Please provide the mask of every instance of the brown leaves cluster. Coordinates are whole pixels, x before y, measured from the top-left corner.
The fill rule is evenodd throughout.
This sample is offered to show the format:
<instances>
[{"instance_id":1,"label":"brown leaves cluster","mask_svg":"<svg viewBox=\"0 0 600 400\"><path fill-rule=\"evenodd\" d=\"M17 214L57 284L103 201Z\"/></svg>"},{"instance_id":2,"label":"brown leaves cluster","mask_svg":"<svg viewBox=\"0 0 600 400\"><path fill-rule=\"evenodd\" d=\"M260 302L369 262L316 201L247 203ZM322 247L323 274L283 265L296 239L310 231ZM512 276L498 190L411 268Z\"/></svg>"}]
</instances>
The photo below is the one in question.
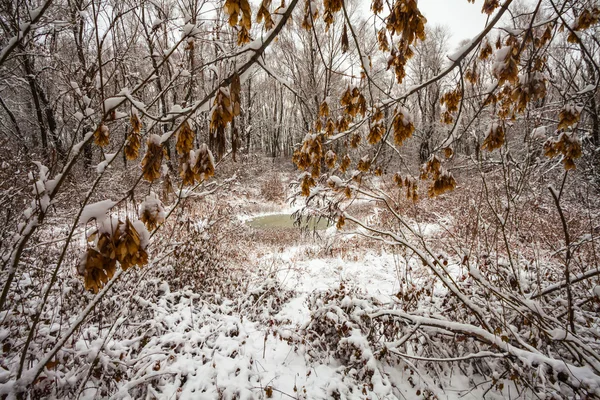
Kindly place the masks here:
<instances>
[{"instance_id":1,"label":"brown leaves cluster","mask_svg":"<svg viewBox=\"0 0 600 400\"><path fill-rule=\"evenodd\" d=\"M219 159L224 155L226 146L226 140L225 129L228 123L233 123L233 118L240 114L240 99L241 85L239 76L235 73L233 77L229 88L220 88L216 94L211 113L210 132L211 141L216 140L217 155ZM236 130L232 128L232 139L234 154L237 148L237 138L235 138Z\"/></svg>"},{"instance_id":2,"label":"brown leaves cluster","mask_svg":"<svg viewBox=\"0 0 600 400\"><path fill-rule=\"evenodd\" d=\"M311 177L317 178L320 174L320 166L323 153L323 149L321 135L317 134L310 134L310 133L305 136L302 148L294 152L293 161L299 169L306 171L306 170L311 169Z\"/></svg>"},{"instance_id":3,"label":"brown leaves cluster","mask_svg":"<svg viewBox=\"0 0 600 400\"><path fill-rule=\"evenodd\" d=\"M371 166L371 160L369 156L368 155L364 155L359 161L357 167L358 170L365 173L368 172Z\"/></svg>"},{"instance_id":4,"label":"brown leaves cluster","mask_svg":"<svg viewBox=\"0 0 600 400\"><path fill-rule=\"evenodd\" d=\"M164 222L166 217L166 214L162 203L158 197L154 192L150 192L145 198L144 202L140 206L139 212L140 216L140 220L144 223L149 230L153 230L158 227L158 225Z\"/></svg>"},{"instance_id":5,"label":"brown leaves cluster","mask_svg":"<svg viewBox=\"0 0 600 400\"><path fill-rule=\"evenodd\" d=\"M515 103L515 112L523 112L526 108L527 104L531 101L542 99L546 96L546 78L540 71L534 71L526 76L521 76L518 84L513 90L511 98Z\"/></svg>"},{"instance_id":6,"label":"brown leaves cluster","mask_svg":"<svg viewBox=\"0 0 600 400\"><path fill-rule=\"evenodd\" d=\"M581 157L582 153L581 141L572 133L562 132L557 139L553 139L551 138L546 141L544 145L544 152L547 157L553 158L559 155L563 155L563 160L562 160L565 170L575 169L576 167L574 160Z\"/></svg>"},{"instance_id":7,"label":"brown leaves cluster","mask_svg":"<svg viewBox=\"0 0 600 400\"><path fill-rule=\"evenodd\" d=\"M424 180L429 179L434 180L428 189L428 193L429 197L435 197L449 191L455 190L456 182L451 173L443 168L441 164L441 160L435 155L432 155L428 161L421 167L421 172L420 179Z\"/></svg>"},{"instance_id":8,"label":"brown leaves cluster","mask_svg":"<svg viewBox=\"0 0 600 400\"><path fill-rule=\"evenodd\" d=\"M442 115L442 122L448 124L452 123L454 119L452 113L458 112L459 105L462 98L461 89L457 88L454 90L450 91L443 94L440 100L440 104L445 105L446 109Z\"/></svg>"},{"instance_id":9,"label":"brown leaves cluster","mask_svg":"<svg viewBox=\"0 0 600 400\"><path fill-rule=\"evenodd\" d=\"M325 128L325 133L328 137L333 135L336 128L336 124L330 116L330 111L327 98L320 104L319 111L319 117L315 124L315 130L320 133Z\"/></svg>"},{"instance_id":10,"label":"brown leaves cluster","mask_svg":"<svg viewBox=\"0 0 600 400\"><path fill-rule=\"evenodd\" d=\"M323 14L323 19L326 25L326 32L329 28L334 21L334 13L339 12L342 8L343 4L343 0L323 0L323 7L324 11ZM345 33L346 37L347 39L347 33ZM346 28L344 25L344 31Z\"/></svg>"},{"instance_id":11,"label":"brown leaves cluster","mask_svg":"<svg viewBox=\"0 0 600 400\"><path fill-rule=\"evenodd\" d=\"M215 171L214 160L213 156L211 152L206 144L202 144L197 151L196 150L191 158L192 170L195 176L195 180L201 181L206 180L214 175Z\"/></svg>"},{"instance_id":12,"label":"brown leaves cluster","mask_svg":"<svg viewBox=\"0 0 600 400\"><path fill-rule=\"evenodd\" d=\"M504 130L502 125L497 123L492 123L489 128L485 139L482 145L482 149L488 150L490 152L501 147L505 141L505 135Z\"/></svg>"},{"instance_id":13,"label":"brown leaves cluster","mask_svg":"<svg viewBox=\"0 0 600 400\"><path fill-rule=\"evenodd\" d=\"M382 123L375 123L377 124L372 124L368 135L367 134L367 139L368 143L372 145L376 144L381 141L386 131L386 130Z\"/></svg>"},{"instance_id":14,"label":"brown leaves cluster","mask_svg":"<svg viewBox=\"0 0 600 400\"><path fill-rule=\"evenodd\" d=\"M492 55L493 51L492 47L488 40L486 39L482 45L479 55L479 59L481 60L485 60L489 58Z\"/></svg>"},{"instance_id":15,"label":"brown leaves cluster","mask_svg":"<svg viewBox=\"0 0 600 400\"><path fill-rule=\"evenodd\" d=\"M225 0L224 9L229 16L229 21L230 26L238 26L238 40L237 42L238 46L246 43L250 41L251 17L251 9L248 0Z\"/></svg>"},{"instance_id":16,"label":"brown leaves cluster","mask_svg":"<svg viewBox=\"0 0 600 400\"><path fill-rule=\"evenodd\" d=\"M316 20L318 17L318 10L315 6L313 10L311 0L306 0L304 6L304 16L301 25L301 27L307 30L311 29L313 24L313 20Z\"/></svg>"},{"instance_id":17,"label":"brown leaves cluster","mask_svg":"<svg viewBox=\"0 0 600 400\"><path fill-rule=\"evenodd\" d=\"M300 170L307 171L310 169L310 173L306 172L301 176L301 187L302 195L307 196L310 194L310 188L316 185L315 178L318 178L320 174L321 162L323 155L323 149L321 135L308 133L304 139L302 148L294 152L293 161Z\"/></svg>"},{"instance_id":18,"label":"brown leaves cluster","mask_svg":"<svg viewBox=\"0 0 600 400\"><path fill-rule=\"evenodd\" d=\"M271 5L271 0L263 0L258 10L256 20L258 24L264 21L264 26L265 30L269 31L273 28L274 24L271 14L269 10Z\"/></svg>"},{"instance_id":19,"label":"brown leaves cluster","mask_svg":"<svg viewBox=\"0 0 600 400\"><path fill-rule=\"evenodd\" d=\"M600 18L600 7L596 6L592 8L587 8L582 11L576 21L572 28L573 32L570 33L567 39L569 43L578 43L579 39L574 32L577 32L589 29L593 25L597 24Z\"/></svg>"},{"instance_id":20,"label":"brown leaves cluster","mask_svg":"<svg viewBox=\"0 0 600 400\"><path fill-rule=\"evenodd\" d=\"M180 175L182 178L183 184L189 186L206 180L213 176L215 172L215 168L214 157L206 144L202 144L197 150L191 151L185 160L180 164Z\"/></svg>"},{"instance_id":21,"label":"brown leaves cluster","mask_svg":"<svg viewBox=\"0 0 600 400\"><path fill-rule=\"evenodd\" d=\"M385 52L390 51L390 54L388 58L387 69L394 68L397 82L401 83L406 75L405 68L409 59L413 57L414 53L411 47L417 40L425 40L425 25L427 21L418 8L416 0L396 0L391 7L391 11L385 20L386 26L378 31L377 38L379 49ZM374 13L377 14L383 11L383 1L379 0L374 0L371 7ZM394 46L393 39L394 34L400 36L398 43ZM392 44L388 40L388 32L392 38Z\"/></svg>"},{"instance_id":22,"label":"brown leaves cluster","mask_svg":"<svg viewBox=\"0 0 600 400\"><path fill-rule=\"evenodd\" d=\"M221 158L225 152L225 146L226 142L225 129L227 125L234 119L233 110L230 97L230 91L226 88L220 88L215 98L211 116L210 129L212 137L216 138L217 149L218 157Z\"/></svg>"},{"instance_id":23,"label":"brown leaves cluster","mask_svg":"<svg viewBox=\"0 0 600 400\"><path fill-rule=\"evenodd\" d=\"M377 106L371 117L371 124L369 133L367 137L369 144L373 145L381 141L381 140L385 134L386 130L384 125L382 121L384 117L383 111Z\"/></svg>"},{"instance_id":24,"label":"brown leaves cluster","mask_svg":"<svg viewBox=\"0 0 600 400\"><path fill-rule=\"evenodd\" d=\"M340 99L340 103L344 109L344 113L354 118L359 112L363 117L366 113L367 109L367 103L365 98L357 87L352 88L348 87Z\"/></svg>"},{"instance_id":25,"label":"brown leaves cluster","mask_svg":"<svg viewBox=\"0 0 600 400\"><path fill-rule=\"evenodd\" d=\"M407 199L411 200L414 202L418 202L418 186L417 182L414 178L407 176L403 178L400 173L395 173L393 179L395 184L400 188L405 187L406 189L406 195Z\"/></svg>"},{"instance_id":26,"label":"brown leaves cluster","mask_svg":"<svg viewBox=\"0 0 600 400\"><path fill-rule=\"evenodd\" d=\"M165 155L165 150L162 145L160 136L153 134L147 139L147 150L142 162L142 170L144 179L150 182L153 182L159 178L161 174L161 166L164 153Z\"/></svg>"},{"instance_id":27,"label":"brown leaves cluster","mask_svg":"<svg viewBox=\"0 0 600 400\"><path fill-rule=\"evenodd\" d=\"M191 128L187 120L183 122L183 123L177 132L176 150L179 155L185 155L189 154L192 149L195 136L194 132Z\"/></svg>"},{"instance_id":28,"label":"brown leaves cluster","mask_svg":"<svg viewBox=\"0 0 600 400\"><path fill-rule=\"evenodd\" d=\"M345 173L350 166L351 164L351 159L349 155L347 153L342 159L339 165L339 168L341 172Z\"/></svg>"},{"instance_id":29,"label":"brown leaves cluster","mask_svg":"<svg viewBox=\"0 0 600 400\"><path fill-rule=\"evenodd\" d=\"M127 218L125 222L113 218L104 223L112 226L98 229L87 237L91 241L97 238L96 246L88 248L78 267L79 274L83 276L85 289L97 293L115 274L118 262L124 271L135 265L141 267L148 263L148 256L145 250L146 243L143 243L139 230L143 225L137 229L131 221Z\"/></svg>"},{"instance_id":30,"label":"brown leaves cluster","mask_svg":"<svg viewBox=\"0 0 600 400\"><path fill-rule=\"evenodd\" d=\"M391 67L394 67L395 76L398 84L402 83L403 80L406 75L405 67L409 59L413 57L414 53L411 47L407 45L407 42L401 39L399 43L398 49L392 48L390 55L388 59L387 67L388 71Z\"/></svg>"},{"instance_id":31,"label":"brown leaves cluster","mask_svg":"<svg viewBox=\"0 0 600 400\"><path fill-rule=\"evenodd\" d=\"M507 82L514 83L518 83L518 56L519 48L516 46L506 46L499 49L496 53L496 61L493 67L493 74L498 80L500 86Z\"/></svg>"},{"instance_id":32,"label":"brown leaves cluster","mask_svg":"<svg viewBox=\"0 0 600 400\"><path fill-rule=\"evenodd\" d=\"M375 13L373 14L378 14L382 12L383 10L383 0L374 0L372 1L371 10Z\"/></svg>"},{"instance_id":33,"label":"brown leaves cluster","mask_svg":"<svg viewBox=\"0 0 600 400\"><path fill-rule=\"evenodd\" d=\"M330 169L334 169L336 164L337 156L332 150L329 150L325 155L324 159L326 166Z\"/></svg>"},{"instance_id":34,"label":"brown leaves cluster","mask_svg":"<svg viewBox=\"0 0 600 400\"><path fill-rule=\"evenodd\" d=\"M138 158L139 154L139 150L141 146L141 134L142 124L138 116L134 113L130 118L131 130L128 136L127 141L125 145L124 150L125 155L128 160L133 160Z\"/></svg>"},{"instance_id":35,"label":"brown leaves cluster","mask_svg":"<svg viewBox=\"0 0 600 400\"><path fill-rule=\"evenodd\" d=\"M484 0L484 3L482 7L482 13L484 13L488 15L491 15L495 10L495 9L499 7L499 0Z\"/></svg>"},{"instance_id":36,"label":"brown leaves cluster","mask_svg":"<svg viewBox=\"0 0 600 400\"><path fill-rule=\"evenodd\" d=\"M571 126L576 124L580 118L580 110L578 107L571 105L567 105L559 112L559 118L558 129L566 129Z\"/></svg>"},{"instance_id":37,"label":"brown leaves cluster","mask_svg":"<svg viewBox=\"0 0 600 400\"><path fill-rule=\"evenodd\" d=\"M378 43L379 47L380 50L386 52L390 50L389 44L387 36L387 32L385 28L383 28L378 31L377 36Z\"/></svg>"},{"instance_id":38,"label":"brown leaves cluster","mask_svg":"<svg viewBox=\"0 0 600 400\"><path fill-rule=\"evenodd\" d=\"M94 133L94 140L95 144L101 147L103 147L109 144L110 133L108 127L103 123L105 122L101 122L96 129Z\"/></svg>"},{"instance_id":39,"label":"brown leaves cluster","mask_svg":"<svg viewBox=\"0 0 600 400\"><path fill-rule=\"evenodd\" d=\"M416 39L425 40L425 27L426 19L421 13L417 6L416 0L396 0L392 7L390 15L386 18L386 28L393 34L400 35L407 43L409 45L413 44Z\"/></svg>"},{"instance_id":40,"label":"brown leaves cluster","mask_svg":"<svg viewBox=\"0 0 600 400\"><path fill-rule=\"evenodd\" d=\"M401 146L405 140L411 137L415 130L415 127L413 123L412 118L407 110L402 107L398 107L395 111L394 119L392 123L394 135L394 140L397 145Z\"/></svg>"}]
</instances>

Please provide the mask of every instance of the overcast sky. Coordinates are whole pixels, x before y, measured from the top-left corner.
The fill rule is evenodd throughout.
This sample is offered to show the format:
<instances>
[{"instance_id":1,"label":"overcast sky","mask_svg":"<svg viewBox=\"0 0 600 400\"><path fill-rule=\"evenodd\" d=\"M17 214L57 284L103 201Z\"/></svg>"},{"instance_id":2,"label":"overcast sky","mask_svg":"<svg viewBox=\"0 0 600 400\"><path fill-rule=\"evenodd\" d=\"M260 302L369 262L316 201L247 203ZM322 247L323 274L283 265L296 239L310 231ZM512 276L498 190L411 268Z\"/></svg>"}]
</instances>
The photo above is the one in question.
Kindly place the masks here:
<instances>
[{"instance_id":1,"label":"overcast sky","mask_svg":"<svg viewBox=\"0 0 600 400\"><path fill-rule=\"evenodd\" d=\"M487 15L481 13L483 0L476 0L474 4L470 3L466 0L418 0L418 6L422 13L427 19L429 24L434 25L446 25L450 30L452 34L450 41L450 46L454 48L464 39L470 39L482 31L485 26Z\"/></svg>"}]
</instances>

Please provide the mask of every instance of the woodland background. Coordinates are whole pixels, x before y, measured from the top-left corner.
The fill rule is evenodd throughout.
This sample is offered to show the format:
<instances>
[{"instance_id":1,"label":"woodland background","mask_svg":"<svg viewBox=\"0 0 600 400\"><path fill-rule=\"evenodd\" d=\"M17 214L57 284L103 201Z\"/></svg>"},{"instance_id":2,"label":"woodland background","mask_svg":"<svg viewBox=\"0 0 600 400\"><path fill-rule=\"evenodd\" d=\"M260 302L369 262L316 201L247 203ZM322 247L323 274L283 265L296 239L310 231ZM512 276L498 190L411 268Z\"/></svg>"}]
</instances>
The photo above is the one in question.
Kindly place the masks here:
<instances>
[{"instance_id":1,"label":"woodland background","mask_svg":"<svg viewBox=\"0 0 600 400\"><path fill-rule=\"evenodd\" d=\"M600 397L600 273L598 256L600 167L600 7L592 0L468 1L489 17L480 34L451 50L449 29L428 24L414 0L360 2L339 0L250 3L246 0L134 0L5 0L0 3L0 254L2 260L0 306L0 397L5 398L590 398ZM254 229L245 222L260 214L292 213L300 229ZM332 227L322 232L305 228L314 219L326 219Z\"/></svg>"}]
</instances>

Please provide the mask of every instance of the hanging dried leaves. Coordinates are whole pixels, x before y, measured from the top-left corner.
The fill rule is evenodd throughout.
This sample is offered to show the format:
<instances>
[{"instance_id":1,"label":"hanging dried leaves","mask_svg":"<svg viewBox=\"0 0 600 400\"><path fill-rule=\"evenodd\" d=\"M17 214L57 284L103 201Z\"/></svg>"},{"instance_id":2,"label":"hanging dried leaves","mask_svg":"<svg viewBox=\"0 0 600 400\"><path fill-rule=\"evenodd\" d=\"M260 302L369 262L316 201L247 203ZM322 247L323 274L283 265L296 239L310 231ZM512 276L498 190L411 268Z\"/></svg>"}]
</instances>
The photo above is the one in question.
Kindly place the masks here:
<instances>
[{"instance_id":1,"label":"hanging dried leaves","mask_svg":"<svg viewBox=\"0 0 600 400\"><path fill-rule=\"evenodd\" d=\"M359 161L357 167L358 170L365 173L369 171L371 164L371 160L369 156L368 155L364 155Z\"/></svg>"},{"instance_id":2,"label":"hanging dried leaves","mask_svg":"<svg viewBox=\"0 0 600 400\"><path fill-rule=\"evenodd\" d=\"M304 6L304 15L301 27L306 30L311 30L313 22L312 21L317 19L319 14L318 13L318 8L313 6L312 0L306 0Z\"/></svg>"},{"instance_id":3,"label":"hanging dried leaves","mask_svg":"<svg viewBox=\"0 0 600 400\"><path fill-rule=\"evenodd\" d=\"M345 223L345 219L344 215L340 215L337 221L336 225L336 229L340 230L344 227Z\"/></svg>"},{"instance_id":4,"label":"hanging dried leaves","mask_svg":"<svg viewBox=\"0 0 600 400\"><path fill-rule=\"evenodd\" d=\"M396 0L389 15L386 20L386 24L387 28L392 34L401 35L402 39L406 41L409 45L413 44L416 39L425 40L425 29L426 19L421 13L417 6L417 0Z\"/></svg>"},{"instance_id":5,"label":"hanging dried leaves","mask_svg":"<svg viewBox=\"0 0 600 400\"><path fill-rule=\"evenodd\" d=\"M120 264L122 269L126 270L131 267L136 265L140 267L147 264L148 260L148 256L146 252L142 247L142 240L139 233L134 227L128 217L124 224L120 225L118 240L115 247L116 257Z\"/></svg>"},{"instance_id":6,"label":"hanging dried leaves","mask_svg":"<svg viewBox=\"0 0 600 400\"><path fill-rule=\"evenodd\" d=\"M325 133L328 137L333 135L335 130L336 126L334 122L331 118L328 118L326 124L325 129Z\"/></svg>"},{"instance_id":7,"label":"hanging dried leaves","mask_svg":"<svg viewBox=\"0 0 600 400\"><path fill-rule=\"evenodd\" d=\"M109 143L110 133L108 127L103 123L105 122L101 122L94 132L94 143L99 146L102 147L107 146Z\"/></svg>"},{"instance_id":8,"label":"hanging dried leaves","mask_svg":"<svg viewBox=\"0 0 600 400\"><path fill-rule=\"evenodd\" d=\"M345 173L350 166L351 164L351 159L349 155L347 153L342 159L342 160L340 163L339 168L342 173Z\"/></svg>"},{"instance_id":9,"label":"hanging dried leaves","mask_svg":"<svg viewBox=\"0 0 600 400\"><path fill-rule=\"evenodd\" d=\"M445 105L446 109L442 114L442 123L449 124L453 122L454 118L452 114L458 111L459 106L462 96L461 90L462 89L458 88L454 90L447 92L443 94L440 100L440 104Z\"/></svg>"},{"instance_id":10,"label":"hanging dried leaves","mask_svg":"<svg viewBox=\"0 0 600 400\"><path fill-rule=\"evenodd\" d=\"M84 277L84 289L97 293L115 274L118 261L122 269L126 270L135 265L142 267L148 263L148 256L145 250L148 239L148 233L139 221L132 223L128 218L124 223L113 216L99 223L99 227L88 236L88 241L96 240L92 247L87 249L78 266L78 273Z\"/></svg>"},{"instance_id":11,"label":"hanging dried leaves","mask_svg":"<svg viewBox=\"0 0 600 400\"><path fill-rule=\"evenodd\" d=\"M229 16L229 21L230 26L234 26L238 25L239 29L238 34L238 46L246 43L250 41L249 32L251 28L251 9L248 0L225 0L224 9Z\"/></svg>"},{"instance_id":12,"label":"hanging dried leaves","mask_svg":"<svg viewBox=\"0 0 600 400\"><path fill-rule=\"evenodd\" d=\"M316 183L314 179L309 173L306 172L302 175L301 180L300 186L301 188L301 192L303 196L308 197L310 194L310 189L316 185Z\"/></svg>"},{"instance_id":13,"label":"hanging dried leaves","mask_svg":"<svg viewBox=\"0 0 600 400\"><path fill-rule=\"evenodd\" d=\"M580 13L575 24L571 28L573 32L570 32L567 40L571 43L579 43L580 39L575 32L578 32L589 29L593 25L597 24L600 18L600 7L594 7L590 9L586 8Z\"/></svg>"},{"instance_id":14,"label":"hanging dried leaves","mask_svg":"<svg viewBox=\"0 0 600 400\"><path fill-rule=\"evenodd\" d=\"M580 117L581 108L576 106L571 105L567 105L559 112L559 118L558 129L566 129L575 124L579 121Z\"/></svg>"},{"instance_id":15,"label":"hanging dried leaves","mask_svg":"<svg viewBox=\"0 0 600 400\"><path fill-rule=\"evenodd\" d=\"M340 103L344 109L344 113L348 115L353 118L360 113L363 117L366 113L367 109L367 103L365 98L357 87L355 87L351 90L349 86L340 98Z\"/></svg>"},{"instance_id":16,"label":"hanging dried leaves","mask_svg":"<svg viewBox=\"0 0 600 400\"><path fill-rule=\"evenodd\" d=\"M411 137L415 129L410 113L402 107L398 107L395 111L393 122L392 122L394 134L394 140L397 145L401 146L405 140Z\"/></svg>"},{"instance_id":17,"label":"hanging dried leaves","mask_svg":"<svg viewBox=\"0 0 600 400\"><path fill-rule=\"evenodd\" d=\"M405 68L407 63L409 59L413 57L414 53L410 46L408 46L407 42L402 39L398 45L398 49L393 48L388 59L387 67L388 71L391 67L394 67L395 76L398 84L402 83L403 80L406 75Z\"/></svg>"},{"instance_id":18,"label":"hanging dried leaves","mask_svg":"<svg viewBox=\"0 0 600 400\"><path fill-rule=\"evenodd\" d=\"M334 21L334 14L341 10L343 5L342 0L323 0L323 6L324 10L323 19L326 25L326 30L327 32L330 26Z\"/></svg>"},{"instance_id":19,"label":"hanging dried leaves","mask_svg":"<svg viewBox=\"0 0 600 400\"><path fill-rule=\"evenodd\" d=\"M499 6L499 0L485 0L482 9L482 13L484 13L488 15L491 15Z\"/></svg>"},{"instance_id":20,"label":"hanging dried leaves","mask_svg":"<svg viewBox=\"0 0 600 400\"><path fill-rule=\"evenodd\" d=\"M151 192L146 196L139 209L140 219L146 226L149 231L154 230L157 226L165 221L166 214L162 203L156 193Z\"/></svg>"},{"instance_id":21,"label":"hanging dried leaves","mask_svg":"<svg viewBox=\"0 0 600 400\"><path fill-rule=\"evenodd\" d=\"M369 144L373 145L379 143L383 137L386 131L385 128L382 123L377 123L379 124L373 124L370 129L369 133L367 136L367 140Z\"/></svg>"},{"instance_id":22,"label":"hanging dried leaves","mask_svg":"<svg viewBox=\"0 0 600 400\"><path fill-rule=\"evenodd\" d=\"M563 160L562 160L565 170L577 169L574 160L580 158L582 154L582 149L580 140L572 133L562 132L557 139L548 138L544 145L544 150L546 157L553 158L559 155L563 155Z\"/></svg>"},{"instance_id":23,"label":"hanging dried leaves","mask_svg":"<svg viewBox=\"0 0 600 400\"><path fill-rule=\"evenodd\" d=\"M424 180L429 179L434 180L428 189L428 197L435 197L449 191L454 190L456 186L456 182L451 173L443 168L440 160L436 155L432 155L428 161L421 167L421 174L420 179Z\"/></svg>"},{"instance_id":24,"label":"hanging dried leaves","mask_svg":"<svg viewBox=\"0 0 600 400\"><path fill-rule=\"evenodd\" d=\"M323 156L323 152L321 135L315 134L307 134L304 139L302 148L294 152L293 161L299 169L306 171L306 170L311 169L311 176L316 179L320 174L321 163Z\"/></svg>"},{"instance_id":25,"label":"hanging dried leaves","mask_svg":"<svg viewBox=\"0 0 600 400\"><path fill-rule=\"evenodd\" d=\"M485 60L489 58L492 55L493 51L492 47L488 40L486 39L484 43L482 45L479 55L479 59L481 60Z\"/></svg>"},{"instance_id":26,"label":"hanging dried leaves","mask_svg":"<svg viewBox=\"0 0 600 400\"><path fill-rule=\"evenodd\" d=\"M142 170L144 179L150 182L153 182L159 178L161 174L161 166L163 157L165 150L162 148L160 135L152 134L147 141L147 150L142 162Z\"/></svg>"},{"instance_id":27,"label":"hanging dried leaves","mask_svg":"<svg viewBox=\"0 0 600 400\"><path fill-rule=\"evenodd\" d=\"M349 48L349 43L347 30L347 26L348 25L344 24L343 33L342 32L341 43L341 47L342 53L344 53L348 52Z\"/></svg>"},{"instance_id":28,"label":"hanging dried leaves","mask_svg":"<svg viewBox=\"0 0 600 400\"><path fill-rule=\"evenodd\" d=\"M512 93L512 99L515 103L515 112L523 112L529 102L542 99L546 96L546 80L544 75L540 71L535 71L530 74L520 77L518 85L515 88Z\"/></svg>"},{"instance_id":29,"label":"hanging dried leaves","mask_svg":"<svg viewBox=\"0 0 600 400\"><path fill-rule=\"evenodd\" d=\"M331 150L330 150L325 154L325 158L324 158L326 166L330 169L331 169L335 168L335 164L337 159L337 155Z\"/></svg>"},{"instance_id":30,"label":"hanging dried leaves","mask_svg":"<svg viewBox=\"0 0 600 400\"><path fill-rule=\"evenodd\" d=\"M319 116L322 117L328 117L330 113L329 107L327 102L325 99L321 104L319 110Z\"/></svg>"},{"instance_id":31,"label":"hanging dried leaves","mask_svg":"<svg viewBox=\"0 0 600 400\"><path fill-rule=\"evenodd\" d=\"M518 83L518 65L517 61L518 47L509 46L505 46L496 51L496 61L493 66L493 74L498 80L499 85L503 85L505 82Z\"/></svg>"},{"instance_id":32,"label":"hanging dried leaves","mask_svg":"<svg viewBox=\"0 0 600 400\"><path fill-rule=\"evenodd\" d=\"M113 277L116 270L116 260L106 257L96 250L91 248L88 248L78 267L78 273L84 277L84 285L85 289L96 293Z\"/></svg>"},{"instance_id":33,"label":"hanging dried leaves","mask_svg":"<svg viewBox=\"0 0 600 400\"><path fill-rule=\"evenodd\" d=\"M383 0L374 0L372 1L371 10L372 10L374 14L378 14L382 12L383 10Z\"/></svg>"},{"instance_id":34,"label":"hanging dried leaves","mask_svg":"<svg viewBox=\"0 0 600 400\"><path fill-rule=\"evenodd\" d=\"M127 160L134 160L138 158L139 154L139 150L141 146L141 134L137 133L133 130L129 134L124 149L124 153Z\"/></svg>"},{"instance_id":35,"label":"hanging dried leaves","mask_svg":"<svg viewBox=\"0 0 600 400\"><path fill-rule=\"evenodd\" d=\"M414 202L418 202L418 185L416 179L411 177L407 176L403 178L400 173L396 173L393 178L394 182L399 188L406 187L406 198Z\"/></svg>"},{"instance_id":36,"label":"hanging dried leaves","mask_svg":"<svg viewBox=\"0 0 600 400\"><path fill-rule=\"evenodd\" d=\"M142 122L141 121L136 113L133 113L130 118L130 123L132 127L133 132L138 134L141 133L142 126Z\"/></svg>"},{"instance_id":37,"label":"hanging dried leaves","mask_svg":"<svg viewBox=\"0 0 600 400\"><path fill-rule=\"evenodd\" d=\"M191 162L193 166L192 170L196 178L199 182L207 180L214 175L215 171L214 160L213 156L211 152L206 144L202 144L197 151L196 150L191 158Z\"/></svg>"},{"instance_id":38,"label":"hanging dried leaves","mask_svg":"<svg viewBox=\"0 0 600 400\"><path fill-rule=\"evenodd\" d=\"M496 123L492 123L489 128L485 139L482 145L482 149L487 150L490 152L501 147L505 141L505 134L502 125Z\"/></svg>"},{"instance_id":39,"label":"hanging dried leaves","mask_svg":"<svg viewBox=\"0 0 600 400\"><path fill-rule=\"evenodd\" d=\"M274 25L274 22L270 13L269 9L271 5L271 0L263 0L258 10L256 19L257 23L261 23L264 19L264 27L267 32L272 29Z\"/></svg>"},{"instance_id":40,"label":"hanging dried leaves","mask_svg":"<svg viewBox=\"0 0 600 400\"><path fill-rule=\"evenodd\" d=\"M176 150L178 154L183 155L189 154L192 149L195 136L194 132L191 128L187 120L183 122L183 123L177 132Z\"/></svg>"},{"instance_id":41,"label":"hanging dried leaves","mask_svg":"<svg viewBox=\"0 0 600 400\"><path fill-rule=\"evenodd\" d=\"M230 92L228 88L220 88L216 95L211 113L210 132L211 130L211 139L215 144L217 150L217 154L219 159L225 154L226 142L225 127L226 129L227 124L231 122L234 116L234 113L230 96Z\"/></svg>"}]
</instances>

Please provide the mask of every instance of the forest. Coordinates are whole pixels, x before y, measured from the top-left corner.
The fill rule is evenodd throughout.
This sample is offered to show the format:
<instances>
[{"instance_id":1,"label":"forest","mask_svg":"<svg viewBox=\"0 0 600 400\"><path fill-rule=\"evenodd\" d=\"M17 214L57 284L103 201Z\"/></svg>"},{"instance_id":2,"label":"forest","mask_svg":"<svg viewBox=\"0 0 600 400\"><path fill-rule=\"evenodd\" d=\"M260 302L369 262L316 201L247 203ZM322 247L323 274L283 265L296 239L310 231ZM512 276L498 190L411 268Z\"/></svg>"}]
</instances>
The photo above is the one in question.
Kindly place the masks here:
<instances>
[{"instance_id":1,"label":"forest","mask_svg":"<svg viewBox=\"0 0 600 400\"><path fill-rule=\"evenodd\" d=\"M0 399L600 399L600 140L600 4L593 0L99 0L0 0ZM448 15L448 24L430 22L425 6L438 2L477 12L484 24L466 16ZM478 32L467 38L455 36L456 20Z\"/></svg>"}]
</instances>

